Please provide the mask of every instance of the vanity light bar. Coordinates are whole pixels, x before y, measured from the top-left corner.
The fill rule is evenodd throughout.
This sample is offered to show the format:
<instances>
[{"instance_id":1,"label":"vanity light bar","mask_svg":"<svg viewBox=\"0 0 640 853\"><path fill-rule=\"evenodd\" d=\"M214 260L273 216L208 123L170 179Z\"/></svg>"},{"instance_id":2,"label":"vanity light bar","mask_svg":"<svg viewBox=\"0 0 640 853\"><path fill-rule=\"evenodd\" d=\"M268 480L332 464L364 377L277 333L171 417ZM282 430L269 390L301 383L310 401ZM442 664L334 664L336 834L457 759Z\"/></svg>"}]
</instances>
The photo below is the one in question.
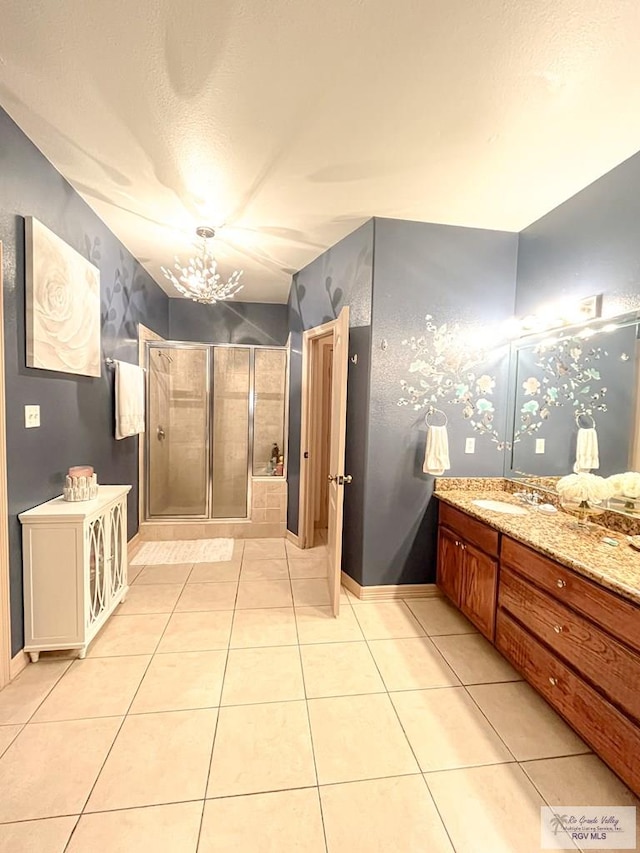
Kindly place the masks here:
<instances>
[{"instance_id":1,"label":"vanity light bar","mask_svg":"<svg viewBox=\"0 0 640 853\"><path fill-rule=\"evenodd\" d=\"M548 306L542 309L539 313L528 315L522 318L515 318L510 324L512 331L512 337L519 337L586 323L599 319L602 314L602 293L573 302L565 302Z\"/></svg>"}]
</instances>

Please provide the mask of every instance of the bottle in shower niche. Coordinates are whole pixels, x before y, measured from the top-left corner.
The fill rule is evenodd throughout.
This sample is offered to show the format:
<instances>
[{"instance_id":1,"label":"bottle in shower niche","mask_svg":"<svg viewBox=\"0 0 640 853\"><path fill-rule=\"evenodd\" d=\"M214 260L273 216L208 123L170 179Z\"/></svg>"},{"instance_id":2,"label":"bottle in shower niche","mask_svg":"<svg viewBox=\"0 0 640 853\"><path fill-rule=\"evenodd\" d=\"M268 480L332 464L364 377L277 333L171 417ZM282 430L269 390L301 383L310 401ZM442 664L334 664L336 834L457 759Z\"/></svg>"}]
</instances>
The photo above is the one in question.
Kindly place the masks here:
<instances>
[{"instance_id":1,"label":"bottle in shower niche","mask_svg":"<svg viewBox=\"0 0 640 853\"><path fill-rule=\"evenodd\" d=\"M275 474L276 469L280 455L280 451L277 443L274 442L272 446L270 458L269 468L272 474L276 475Z\"/></svg>"}]
</instances>

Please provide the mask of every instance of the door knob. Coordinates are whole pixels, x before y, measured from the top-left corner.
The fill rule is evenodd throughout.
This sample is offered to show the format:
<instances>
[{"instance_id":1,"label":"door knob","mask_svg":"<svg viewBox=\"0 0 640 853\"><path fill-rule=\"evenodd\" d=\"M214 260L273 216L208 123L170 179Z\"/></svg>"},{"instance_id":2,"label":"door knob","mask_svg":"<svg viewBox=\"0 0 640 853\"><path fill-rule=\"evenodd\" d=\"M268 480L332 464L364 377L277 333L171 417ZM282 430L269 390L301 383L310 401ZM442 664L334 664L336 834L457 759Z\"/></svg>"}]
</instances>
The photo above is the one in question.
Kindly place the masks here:
<instances>
[{"instance_id":1,"label":"door knob","mask_svg":"<svg viewBox=\"0 0 640 853\"><path fill-rule=\"evenodd\" d=\"M328 476L328 481L330 482L337 481L338 479L338 477L330 474Z\"/></svg>"},{"instance_id":2,"label":"door knob","mask_svg":"<svg viewBox=\"0 0 640 853\"><path fill-rule=\"evenodd\" d=\"M157 437L159 441L163 441L165 439L166 435L166 434L162 426L158 426L157 429Z\"/></svg>"},{"instance_id":3,"label":"door knob","mask_svg":"<svg viewBox=\"0 0 640 853\"><path fill-rule=\"evenodd\" d=\"M345 475L344 478L344 483L347 484L351 484L353 480L353 479L352 475Z\"/></svg>"}]
</instances>

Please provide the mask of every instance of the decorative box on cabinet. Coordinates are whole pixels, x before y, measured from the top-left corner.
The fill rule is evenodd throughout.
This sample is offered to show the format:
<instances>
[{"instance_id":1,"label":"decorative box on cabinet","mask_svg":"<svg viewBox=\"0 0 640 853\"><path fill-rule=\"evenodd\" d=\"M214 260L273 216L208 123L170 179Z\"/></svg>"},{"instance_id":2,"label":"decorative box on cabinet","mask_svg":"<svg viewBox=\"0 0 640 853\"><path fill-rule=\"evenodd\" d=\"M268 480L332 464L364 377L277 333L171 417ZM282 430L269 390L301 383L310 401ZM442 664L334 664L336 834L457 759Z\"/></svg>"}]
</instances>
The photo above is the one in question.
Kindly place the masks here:
<instances>
[{"instance_id":1,"label":"decorative box on cabinet","mask_svg":"<svg viewBox=\"0 0 640 853\"><path fill-rule=\"evenodd\" d=\"M85 502L67 502L59 497L18 515L22 523L25 649L36 663L42 650L79 649L79 657L84 658L89 644L128 591L127 572L127 495L132 486L100 486L97 499Z\"/></svg>"}]
</instances>

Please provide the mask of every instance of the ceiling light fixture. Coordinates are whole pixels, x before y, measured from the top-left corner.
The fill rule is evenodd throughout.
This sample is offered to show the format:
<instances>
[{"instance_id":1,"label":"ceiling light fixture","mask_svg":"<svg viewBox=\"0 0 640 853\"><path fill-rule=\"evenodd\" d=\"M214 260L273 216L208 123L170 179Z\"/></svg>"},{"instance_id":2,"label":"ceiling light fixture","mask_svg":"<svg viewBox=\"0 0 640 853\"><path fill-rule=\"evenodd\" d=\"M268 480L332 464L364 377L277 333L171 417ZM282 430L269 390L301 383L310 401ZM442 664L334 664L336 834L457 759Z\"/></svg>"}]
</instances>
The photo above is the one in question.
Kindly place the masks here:
<instances>
[{"instance_id":1,"label":"ceiling light fixture","mask_svg":"<svg viewBox=\"0 0 640 853\"><path fill-rule=\"evenodd\" d=\"M215 236L215 229L208 226L201 226L196 229L196 233L201 241L201 255L190 258L185 266L176 256L174 267L175 271L161 266L162 272L165 276L181 294L193 301L203 304L212 304L233 298L244 286L238 283L243 270L235 270L224 283L221 279L221 275L217 271L217 263L206 243Z\"/></svg>"}]
</instances>

